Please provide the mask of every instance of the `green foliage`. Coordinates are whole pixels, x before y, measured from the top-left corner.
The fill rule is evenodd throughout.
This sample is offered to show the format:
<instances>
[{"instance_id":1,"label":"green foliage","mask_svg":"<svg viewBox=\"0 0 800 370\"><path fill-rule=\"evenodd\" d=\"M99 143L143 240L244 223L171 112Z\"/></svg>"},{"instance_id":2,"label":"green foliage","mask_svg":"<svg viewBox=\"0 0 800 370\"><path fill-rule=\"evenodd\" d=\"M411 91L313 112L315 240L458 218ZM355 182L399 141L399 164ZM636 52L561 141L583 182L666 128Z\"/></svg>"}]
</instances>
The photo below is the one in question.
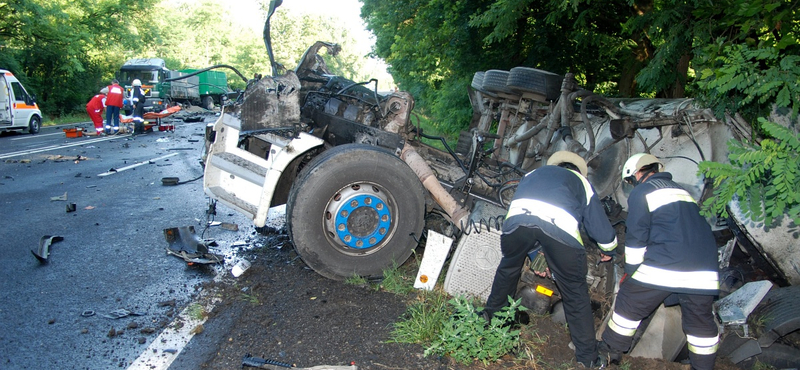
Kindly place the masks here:
<instances>
[{"instance_id":1,"label":"green foliage","mask_svg":"<svg viewBox=\"0 0 800 370\"><path fill-rule=\"evenodd\" d=\"M444 324L439 335L424 352L425 356L432 355L449 355L456 361L463 364L468 364L476 360L486 364L495 361L518 346L520 331L511 327L517 312L525 309L521 304L521 300L515 301L509 297L509 305L499 312L497 312L488 324L485 319L479 315L475 306L461 296L448 301L453 307L453 313Z\"/></svg>"},{"instance_id":2,"label":"green foliage","mask_svg":"<svg viewBox=\"0 0 800 370\"><path fill-rule=\"evenodd\" d=\"M359 286L368 285L368 280L364 277L355 274L345 279L345 284L350 285Z\"/></svg>"},{"instance_id":3,"label":"green foliage","mask_svg":"<svg viewBox=\"0 0 800 370\"><path fill-rule=\"evenodd\" d=\"M435 340L441 331L444 324L452 313L452 306L448 306L448 296L444 293L436 291L420 291L418 295L418 300L408 306L404 314L398 321L393 324L393 329L390 335L389 342L421 344L427 345Z\"/></svg>"},{"instance_id":4,"label":"green foliage","mask_svg":"<svg viewBox=\"0 0 800 370\"><path fill-rule=\"evenodd\" d=\"M393 264L392 268L388 268L383 271L383 279L378 287L386 291L400 295L408 294L416 289L413 286L415 277L413 274L409 274L409 269Z\"/></svg>"},{"instance_id":5,"label":"green foliage","mask_svg":"<svg viewBox=\"0 0 800 370\"><path fill-rule=\"evenodd\" d=\"M701 73L701 80L697 82L703 90L702 99L710 106L714 108L718 116L727 111L737 111L749 118L768 115L774 106L791 108L795 117L800 109L800 55L784 55L774 46L751 47L741 44L724 47L714 64L719 68L704 68Z\"/></svg>"},{"instance_id":6,"label":"green foliage","mask_svg":"<svg viewBox=\"0 0 800 370\"><path fill-rule=\"evenodd\" d=\"M760 126L768 136L758 144L751 144L734 141L729 142L729 156L730 164L707 162L700 163L699 172L712 179L715 189L712 197L704 202L703 211L705 215L720 215L727 217L726 205L732 200L738 199L742 211L754 221L764 222L767 227L773 225L777 218L785 214L793 220L795 224L800 224L800 138L797 133L759 117Z\"/></svg>"}]
</instances>

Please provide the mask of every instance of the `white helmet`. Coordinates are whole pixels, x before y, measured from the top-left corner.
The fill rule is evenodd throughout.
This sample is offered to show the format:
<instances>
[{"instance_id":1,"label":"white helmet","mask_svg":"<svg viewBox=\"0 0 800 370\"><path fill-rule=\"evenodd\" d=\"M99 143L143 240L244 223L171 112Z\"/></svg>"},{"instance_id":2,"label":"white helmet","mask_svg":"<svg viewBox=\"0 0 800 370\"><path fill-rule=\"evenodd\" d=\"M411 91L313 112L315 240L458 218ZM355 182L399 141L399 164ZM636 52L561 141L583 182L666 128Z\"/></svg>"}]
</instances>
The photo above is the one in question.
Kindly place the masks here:
<instances>
[{"instance_id":1,"label":"white helmet","mask_svg":"<svg viewBox=\"0 0 800 370\"><path fill-rule=\"evenodd\" d=\"M569 151L559 151L551 155L547 161L547 165L558 165L562 163L568 163L572 164L579 169L579 172L586 178L588 169L585 160L577 154Z\"/></svg>"},{"instance_id":2,"label":"white helmet","mask_svg":"<svg viewBox=\"0 0 800 370\"><path fill-rule=\"evenodd\" d=\"M101 89L100 92L102 94L108 94L109 91L107 87L105 87Z\"/></svg>"},{"instance_id":3,"label":"white helmet","mask_svg":"<svg viewBox=\"0 0 800 370\"><path fill-rule=\"evenodd\" d=\"M140 80L138 79L134 79L132 83L132 86L141 86L142 84Z\"/></svg>"},{"instance_id":4,"label":"white helmet","mask_svg":"<svg viewBox=\"0 0 800 370\"><path fill-rule=\"evenodd\" d=\"M650 154L644 153L638 153L630 157L625 163L623 167L622 174L622 180L624 181L630 177L634 177L637 172L644 167L655 163L659 163L659 170L663 170L664 166L656 157Z\"/></svg>"}]
</instances>

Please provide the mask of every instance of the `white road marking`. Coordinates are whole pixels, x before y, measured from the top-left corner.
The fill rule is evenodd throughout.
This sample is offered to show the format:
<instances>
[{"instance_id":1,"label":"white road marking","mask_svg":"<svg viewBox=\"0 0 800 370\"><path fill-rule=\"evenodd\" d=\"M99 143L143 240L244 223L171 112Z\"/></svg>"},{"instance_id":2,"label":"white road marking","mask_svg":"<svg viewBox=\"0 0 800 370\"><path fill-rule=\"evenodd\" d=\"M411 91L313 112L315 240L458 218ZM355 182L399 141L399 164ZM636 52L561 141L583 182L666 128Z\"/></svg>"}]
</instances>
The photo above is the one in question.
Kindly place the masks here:
<instances>
[{"instance_id":1,"label":"white road marking","mask_svg":"<svg viewBox=\"0 0 800 370\"><path fill-rule=\"evenodd\" d=\"M17 140L29 139L46 136L59 135L64 135L63 131L62 133L41 134L24 136L20 137L11 138L10 140L14 141Z\"/></svg>"},{"instance_id":2,"label":"white road marking","mask_svg":"<svg viewBox=\"0 0 800 370\"><path fill-rule=\"evenodd\" d=\"M116 139L123 138L130 135L115 135L117 136L112 136L96 138L89 139L74 143L67 144L53 145L48 146L39 148L23 150L15 152L0 154L0 159L3 159L20 156L61 149L77 146L85 145L99 142L112 140Z\"/></svg>"},{"instance_id":3,"label":"white road marking","mask_svg":"<svg viewBox=\"0 0 800 370\"><path fill-rule=\"evenodd\" d=\"M173 153L167 155L141 162L135 164L120 168L116 169L112 171L105 172L97 175L98 177L102 177L110 175L134 168L144 165L152 163L152 162L168 158L174 156L178 155L180 153Z\"/></svg>"},{"instance_id":4,"label":"white road marking","mask_svg":"<svg viewBox=\"0 0 800 370\"><path fill-rule=\"evenodd\" d=\"M210 302L202 306L204 314L200 315L201 318L192 317L193 310L196 317L197 310L197 303L189 305L181 312L176 320L159 334L131 365L126 369L131 370L164 370L168 369L186 345L197 332L199 328L207 319L208 315L214 307L214 303ZM176 325L179 321L183 325Z\"/></svg>"}]
</instances>

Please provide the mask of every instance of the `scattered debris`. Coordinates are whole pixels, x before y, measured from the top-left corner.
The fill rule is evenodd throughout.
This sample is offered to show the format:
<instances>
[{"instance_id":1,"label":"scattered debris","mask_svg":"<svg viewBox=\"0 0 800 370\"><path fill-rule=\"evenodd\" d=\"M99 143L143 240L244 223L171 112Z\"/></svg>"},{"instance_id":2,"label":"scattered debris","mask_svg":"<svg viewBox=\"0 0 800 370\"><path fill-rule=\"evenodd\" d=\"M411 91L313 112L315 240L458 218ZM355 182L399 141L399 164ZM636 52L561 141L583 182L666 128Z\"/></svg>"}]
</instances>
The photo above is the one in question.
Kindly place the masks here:
<instances>
[{"instance_id":1,"label":"scattered debris","mask_svg":"<svg viewBox=\"0 0 800 370\"><path fill-rule=\"evenodd\" d=\"M56 236L45 235L41 237L38 250L31 250L32 254L38 259L40 263L46 263L50 253L50 246L54 243L63 240L64 237Z\"/></svg>"},{"instance_id":2,"label":"scattered debris","mask_svg":"<svg viewBox=\"0 0 800 370\"><path fill-rule=\"evenodd\" d=\"M297 370L357 370L357 368L352 361L350 366L344 366L322 365L310 367L295 367L296 365L286 363L273 360L256 357L246 354L242 361L242 368L247 367L251 367L263 369L278 370L282 370L287 368L291 368Z\"/></svg>"},{"instance_id":3,"label":"scattered debris","mask_svg":"<svg viewBox=\"0 0 800 370\"><path fill-rule=\"evenodd\" d=\"M236 265L235 264L231 270L232 275L237 278L242 275L245 271L251 267L251 263L245 259L241 259Z\"/></svg>"},{"instance_id":4,"label":"scattered debris","mask_svg":"<svg viewBox=\"0 0 800 370\"><path fill-rule=\"evenodd\" d=\"M171 299L171 300L159 302L157 305L159 307L167 307L167 306L171 307L175 307L176 305L176 301L175 299Z\"/></svg>"},{"instance_id":5,"label":"scattered debris","mask_svg":"<svg viewBox=\"0 0 800 370\"><path fill-rule=\"evenodd\" d=\"M178 352L176 349L164 349L163 351L164 353L175 354Z\"/></svg>"},{"instance_id":6,"label":"scattered debris","mask_svg":"<svg viewBox=\"0 0 800 370\"><path fill-rule=\"evenodd\" d=\"M221 228L226 230L233 231L238 231L239 229L238 224L232 223L222 222L220 225Z\"/></svg>"},{"instance_id":7,"label":"scattered debris","mask_svg":"<svg viewBox=\"0 0 800 370\"><path fill-rule=\"evenodd\" d=\"M206 264L219 263L223 262L224 257L216 254L210 253L207 245L197 235L193 226L173 228L164 229L165 238L168 244L167 253L184 259L187 263L194 264L192 263Z\"/></svg>"},{"instance_id":8,"label":"scattered debris","mask_svg":"<svg viewBox=\"0 0 800 370\"><path fill-rule=\"evenodd\" d=\"M142 316L146 314L143 312L136 312L128 310L123 308L124 309L120 309L112 311L107 314L101 314L103 317L111 319L117 319L130 316Z\"/></svg>"},{"instance_id":9,"label":"scattered debris","mask_svg":"<svg viewBox=\"0 0 800 370\"><path fill-rule=\"evenodd\" d=\"M97 313L93 310L86 310L81 313L82 318L83 317L90 317L95 315Z\"/></svg>"},{"instance_id":10,"label":"scattered debris","mask_svg":"<svg viewBox=\"0 0 800 370\"><path fill-rule=\"evenodd\" d=\"M66 212L68 213L77 211L76 210L76 203L68 203L66 206Z\"/></svg>"},{"instance_id":11,"label":"scattered debris","mask_svg":"<svg viewBox=\"0 0 800 370\"><path fill-rule=\"evenodd\" d=\"M67 192L64 193L64 194L60 196L52 197L49 199L52 201L67 201Z\"/></svg>"},{"instance_id":12,"label":"scattered debris","mask_svg":"<svg viewBox=\"0 0 800 370\"><path fill-rule=\"evenodd\" d=\"M199 324L193 328L190 332L190 334L197 335L203 333L204 329L204 326L201 324Z\"/></svg>"},{"instance_id":13,"label":"scattered debris","mask_svg":"<svg viewBox=\"0 0 800 370\"><path fill-rule=\"evenodd\" d=\"M94 206L88 206L83 208L86 210L91 210L95 208Z\"/></svg>"}]
</instances>

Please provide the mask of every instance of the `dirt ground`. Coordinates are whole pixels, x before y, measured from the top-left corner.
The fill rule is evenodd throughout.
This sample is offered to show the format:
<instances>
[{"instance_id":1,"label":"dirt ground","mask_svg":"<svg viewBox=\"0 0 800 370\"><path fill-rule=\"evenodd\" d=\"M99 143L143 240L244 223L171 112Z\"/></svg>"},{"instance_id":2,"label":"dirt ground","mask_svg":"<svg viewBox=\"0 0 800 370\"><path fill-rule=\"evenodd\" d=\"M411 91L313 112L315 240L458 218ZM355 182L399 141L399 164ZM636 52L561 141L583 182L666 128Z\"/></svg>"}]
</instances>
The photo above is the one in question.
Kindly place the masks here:
<instances>
[{"instance_id":1,"label":"dirt ground","mask_svg":"<svg viewBox=\"0 0 800 370\"><path fill-rule=\"evenodd\" d=\"M446 357L423 357L423 346L392 343L387 342L393 325L405 312L406 306L413 298L374 289L375 285L357 286L327 279L310 270L294 252L285 235L260 236L253 236L265 239L264 247L246 253L253 266L238 278L211 284L221 300L209 315L208 325L218 319L231 320L230 332L224 333L218 348L214 348L200 368L217 370L242 368L242 358L247 354L304 367L323 365L355 365L361 370L404 369L408 370L483 369L571 369L582 368L574 362L566 328L547 317L536 317L523 328L523 344L516 352L505 356L501 361L485 366L479 363L468 366L455 363ZM689 365L625 356L621 366L611 366L610 369L689 369ZM739 369L726 360L717 362L716 370Z\"/></svg>"}]
</instances>

